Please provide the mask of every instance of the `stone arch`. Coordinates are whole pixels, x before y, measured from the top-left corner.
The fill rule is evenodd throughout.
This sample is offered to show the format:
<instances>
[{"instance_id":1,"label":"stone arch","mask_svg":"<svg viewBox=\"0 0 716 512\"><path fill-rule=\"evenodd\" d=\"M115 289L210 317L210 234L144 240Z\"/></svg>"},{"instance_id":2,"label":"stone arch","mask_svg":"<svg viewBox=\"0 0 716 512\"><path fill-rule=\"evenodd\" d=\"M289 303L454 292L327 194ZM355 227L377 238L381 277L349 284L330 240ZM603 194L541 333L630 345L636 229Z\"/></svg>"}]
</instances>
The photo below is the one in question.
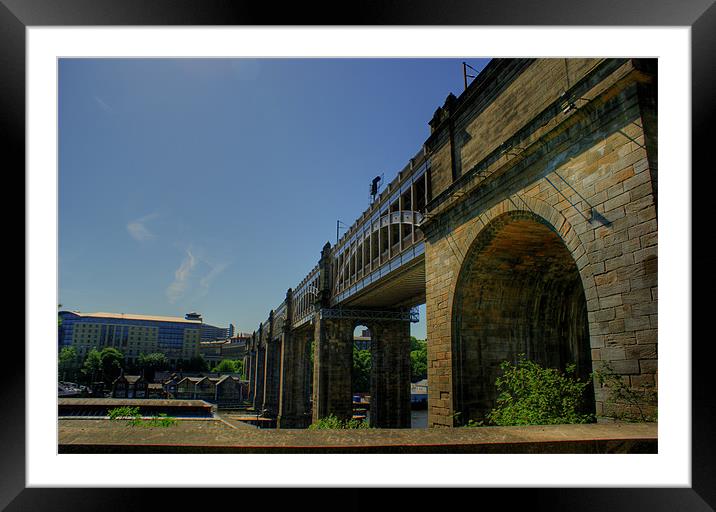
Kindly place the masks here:
<instances>
[{"instance_id":1,"label":"stone arch","mask_svg":"<svg viewBox=\"0 0 716 512\"><path fill-rule=\"evenodd\" d=\"M578 234L561 214L541 201L519 198L521 203L511 199L502 202L480 216L471 236L466 237L462 262L457 278L451 307L452 315L453 390L455 411L461 413L460 421L481 420L494 405L496 397L495 381L501 360L515 360L520 352L546 366L564 368L568 363L576 362L580 378L586 378L592 369L585 283L592 283L591 275L584 275L587 259ZM594 411L593 397L591 393L587 409Z\"/></svg>"},{"instance_id":2,"label":"stone arch","mask_svg":"<svg viewBox=\"0 0 716 512\"><path fill-rule=\"evenodd\" d=\"M353 373L351 378L352 382L351 389L352 393L360 393L371 394L371 386L372 368L368 370L367 377L359 370L364 369L364 365L372 366L372 342L367 343L356 340L356 335L362 335L362 333L357 333L358 328L364 328L372 334L372 331L368 324L371 323L364 321L354 321L351 333L352 338L351 340L353 347ZM364 360L367 351L368 359ZM361 351L359 356L356 349ZM355 357L359 357L358 361Z\"/></svg>"},{"instance_id":3,"label":"stone arch","mask_svg":"<svg viewBox=\"0 0 716 512\"><path fill-rule=\"evenodd\" d=\"M461 237L460 249L462 256L466 254L485 227L495 219L506 213L515 212L525 212L540 217L550 225L552 230L561 237L565 245L572 255L582 278L582 283L585 290L595 289L595 284L592 274L590 263L582 237L592 230L592 226L575 211L573 216L568 219L565 215L550 204L536 197L519 194L514 194L482 212L465 225L466 236ZM594 236L585 238L585 241L593 240ZM578 230L576 226L581 226Z\"/></svg>"}]
</instances>

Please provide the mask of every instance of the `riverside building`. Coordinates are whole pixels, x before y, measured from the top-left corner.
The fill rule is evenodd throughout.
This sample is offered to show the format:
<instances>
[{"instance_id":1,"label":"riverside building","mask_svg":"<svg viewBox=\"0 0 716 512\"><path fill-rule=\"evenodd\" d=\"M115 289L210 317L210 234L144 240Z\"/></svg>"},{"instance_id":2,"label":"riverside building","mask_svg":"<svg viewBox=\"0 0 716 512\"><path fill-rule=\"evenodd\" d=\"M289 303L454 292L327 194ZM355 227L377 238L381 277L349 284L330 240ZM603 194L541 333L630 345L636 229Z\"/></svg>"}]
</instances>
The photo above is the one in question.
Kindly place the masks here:
<instances>
[{"instance_id":1,"label":"riverside building","mask_svg":"<svg viewBox=\"0 0 716 512\"><path fill-rule=\"evenodd\" d=\"M74 346L81 359L93 348L100 350L106 347L115 347L123 353L127 362L136 363L139 355L159 352L164 353L171 365L180 360L188 360L199 355L199 347L202 331L202 318L188 314L184 317L174 317L104 312L90 313L82 313L74 311L61 311L59 314L61 321L59 328L59 347Z\"/></svg>"}]
</instances>

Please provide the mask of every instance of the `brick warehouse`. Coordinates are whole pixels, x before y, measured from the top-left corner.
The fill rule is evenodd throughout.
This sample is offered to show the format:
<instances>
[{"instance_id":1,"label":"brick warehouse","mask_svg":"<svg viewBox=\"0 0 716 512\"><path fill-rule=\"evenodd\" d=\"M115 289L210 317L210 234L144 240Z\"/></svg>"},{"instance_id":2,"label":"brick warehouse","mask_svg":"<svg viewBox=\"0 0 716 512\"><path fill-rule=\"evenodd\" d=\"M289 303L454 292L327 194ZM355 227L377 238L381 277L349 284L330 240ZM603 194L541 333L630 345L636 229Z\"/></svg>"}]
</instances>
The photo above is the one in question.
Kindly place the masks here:
<instances>
[{"instance_id":1,"label":"brick warehouse","mask_svg":"<svg viewBox=\"0 0 716 512\"><path fill-rule=\"evenodd\" d=\"M643 59L494 59L458 98L450 94L430 121L431 133L420 151L334 246L324 246L320 262L269 316L249 343L250 393L256 407L278 418L280 427L299 427L328 414L350 415L350 351L354 326L365 325L374 333L371 420L375 427L409 427L409 322L415 320L410 308L426 303L428 343L429 426L455 426L468 419L481 420L495 403L498 364L522 353L543 365L562 368L574 362L582 378L606 363L632 390L657 387L657 160L656 61ZM647 402L622 407L610 403L604 389L595 384L590 405L601 419L635 414L655 408ZM313 367L307 364L313 346Z\"/></svg>"}]
</instances>

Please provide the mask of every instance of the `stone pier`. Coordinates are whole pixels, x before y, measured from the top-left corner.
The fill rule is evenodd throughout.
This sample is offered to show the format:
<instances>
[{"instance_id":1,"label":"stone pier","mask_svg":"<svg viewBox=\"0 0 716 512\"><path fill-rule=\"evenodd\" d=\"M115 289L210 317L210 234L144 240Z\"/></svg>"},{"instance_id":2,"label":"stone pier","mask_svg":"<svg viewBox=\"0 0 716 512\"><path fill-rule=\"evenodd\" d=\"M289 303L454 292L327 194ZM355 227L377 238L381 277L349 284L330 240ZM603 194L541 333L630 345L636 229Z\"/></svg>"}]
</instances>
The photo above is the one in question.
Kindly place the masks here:
<instances>
[{"instance_id":1,"label":"stone pier","mask_svg":"<svg viewBox=\"0 0 716 512\"><path fill-rule=\"evenodd\" d=\"M371 324L372 342L371 353L372 357L370 423L371 427L390 428L410 428L411 424L410 403L410 324L406 322L376 322Z\"/></svg>"},{"instance_id":2,"label":"stone pier","mask_svg":"<svg viewBox=\"0 0 716 512\"><path fill-rule=\"evenodd\" d=\"M351 379L353 348L353 333L352 324L348 321L321 318L321 314L317 312L315 320L313 388L313 409L312 416L313 422L331 415L335 416L346 421L352 417L352 400Z\"/></svg>"}]
</instances>

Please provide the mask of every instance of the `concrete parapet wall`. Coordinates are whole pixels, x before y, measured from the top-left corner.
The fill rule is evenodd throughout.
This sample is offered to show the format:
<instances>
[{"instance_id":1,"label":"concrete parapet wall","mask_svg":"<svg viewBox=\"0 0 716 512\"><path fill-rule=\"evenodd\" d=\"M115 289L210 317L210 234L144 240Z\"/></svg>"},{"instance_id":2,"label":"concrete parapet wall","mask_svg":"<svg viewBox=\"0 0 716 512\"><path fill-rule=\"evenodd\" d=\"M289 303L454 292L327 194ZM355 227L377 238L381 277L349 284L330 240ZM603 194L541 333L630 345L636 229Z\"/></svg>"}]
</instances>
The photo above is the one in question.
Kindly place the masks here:
<instances>
[{"instance_id":1,"label":"concrete parapet wall","mask_svg":"<svg viewBox=\"0 0 716 512\"><path fill-rule=\"evenodd\" d=\"M219 421L200 422L183 420L171 428L159 428L127 429L125 425L104 420L61 420L59 430L59 453L66 453L657 453L657 425L652 423L642 424L606 424L468 428L333 430L285 430L233 429Z\"/></svg>"}]
</instances>

